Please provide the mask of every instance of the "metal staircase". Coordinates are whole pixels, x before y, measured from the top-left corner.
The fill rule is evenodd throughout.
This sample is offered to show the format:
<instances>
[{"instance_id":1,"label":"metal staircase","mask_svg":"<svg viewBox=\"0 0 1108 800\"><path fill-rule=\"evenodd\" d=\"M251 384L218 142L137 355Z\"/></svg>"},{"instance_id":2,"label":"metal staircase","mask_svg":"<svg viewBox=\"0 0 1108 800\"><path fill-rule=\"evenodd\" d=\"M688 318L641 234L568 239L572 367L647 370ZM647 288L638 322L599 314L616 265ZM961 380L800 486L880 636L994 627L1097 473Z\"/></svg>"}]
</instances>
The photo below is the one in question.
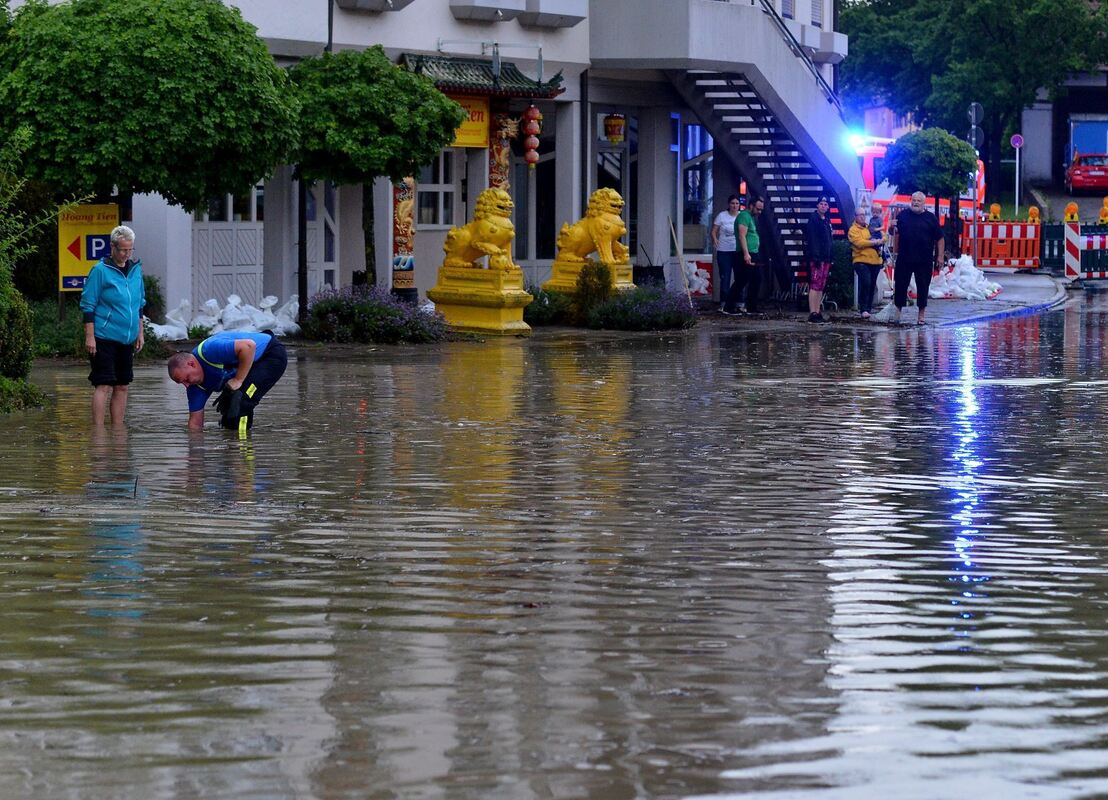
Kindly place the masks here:
<instances>
[{"instance_id":1,"label":"metal staircase","mask_svg":"<svg viewBox=\"0 0 1108 800\"><path fill-rule=\"evenodd\" d=\"M744 75L701 70L685 71L667 71L667 75L684 101L696 114L716 141L717 152L731 160L735 168L745 179L750 190L765 200L771 235L771 254L776 262L784 264L794 273L804 274L804 226L819 197L826 194L832 204L832 224L837 233L845 233L841 205L832 186L821 176L789 131L767 107Z\"/></svg>"}]
</instances>

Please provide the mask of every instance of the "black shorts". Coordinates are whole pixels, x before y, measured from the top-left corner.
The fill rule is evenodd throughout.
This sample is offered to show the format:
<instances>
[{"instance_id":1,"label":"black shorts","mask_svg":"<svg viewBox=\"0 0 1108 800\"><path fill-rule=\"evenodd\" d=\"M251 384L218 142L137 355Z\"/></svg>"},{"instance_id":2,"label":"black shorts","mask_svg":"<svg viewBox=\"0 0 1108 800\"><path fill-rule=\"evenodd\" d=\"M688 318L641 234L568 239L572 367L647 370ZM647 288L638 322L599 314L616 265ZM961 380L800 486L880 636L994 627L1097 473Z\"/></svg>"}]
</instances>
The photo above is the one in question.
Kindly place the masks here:
<instances>
[{"instance_id":1,"label":"black shorts","mask_svg":"<svg viewBox=\"0 0 1108 800\"><path fill-rule=\"evenodd\" d=\"M93 386L108 385L112 386L129 385L133 379L134 345L96 337L96 354L89 356L91 370L88 379Z\"/></svg>"}]
</instances>

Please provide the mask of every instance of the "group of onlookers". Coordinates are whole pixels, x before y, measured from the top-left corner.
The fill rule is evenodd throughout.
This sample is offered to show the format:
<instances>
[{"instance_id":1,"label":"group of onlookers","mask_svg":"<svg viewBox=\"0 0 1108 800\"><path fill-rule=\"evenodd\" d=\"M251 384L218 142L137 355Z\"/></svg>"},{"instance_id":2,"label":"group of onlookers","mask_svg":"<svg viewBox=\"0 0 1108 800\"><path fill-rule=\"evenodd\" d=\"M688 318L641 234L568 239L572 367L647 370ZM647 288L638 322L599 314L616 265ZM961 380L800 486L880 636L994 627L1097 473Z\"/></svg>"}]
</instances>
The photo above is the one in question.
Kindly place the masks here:
<instances>
[{"instance_id":1,"label":"group of onlookers","mask_svg":"<svg viewBox=\"0 0 1108 800\"><path fill-rule=\"evenodd\" d=\"M901 311L907 305L909 285L915 278L919 324L925 322L928 294L933 268L943 266L944 242L941 227L935 214L924 208L925 197L921 191L912 194L909 210L893 218L886 233L880 209L875 205L871 214L864 206L858 206L847 235L852 247L852 263L858 282L859 315L870 320L878 275L890 257L894 264L894 323L899 323ZM763 217L764 200L753 196L744 210L738 196L730 195L727 209L717 215L711 230L718 263L720 310L725 315L736 315L745 290L746 313L757 313L762 266L766 261L761 241L765 234ZM833 234L829 214L830 202L821 195L805 226L805 237L808 283L809 323L825 323L829 321L822 313L823 298L831 268Z\"/></svg>"}]
</instances>

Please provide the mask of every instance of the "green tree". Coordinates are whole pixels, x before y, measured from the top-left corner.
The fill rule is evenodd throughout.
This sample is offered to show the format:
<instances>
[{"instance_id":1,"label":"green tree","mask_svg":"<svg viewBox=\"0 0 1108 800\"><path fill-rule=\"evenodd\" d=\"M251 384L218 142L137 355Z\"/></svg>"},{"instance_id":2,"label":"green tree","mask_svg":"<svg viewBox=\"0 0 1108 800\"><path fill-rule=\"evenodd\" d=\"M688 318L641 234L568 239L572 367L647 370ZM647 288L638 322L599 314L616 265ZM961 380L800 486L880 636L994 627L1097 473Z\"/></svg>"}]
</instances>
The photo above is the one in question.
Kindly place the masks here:
<instances>
[{"instance_id":1,"label":"green tree","mask_svg":"<svg viewBox=\"0 0 1108 800\"><path fill-rule=\"evenodd\" d=\"M156 192L192 211L212 196L243 191L284 161L296 141L298 105L287 79L239 11L216 0L73 0L51 7L43 0L33 0L16 11L0 51L0 136L25 126L32 137L22 163L26 177L42 179L63 193L108 197L116 186L120 192ZM0 32L4 31L6 14L0 14Z\"/></svg>"},{"instance_id":2,"label":"green tree","mask_svg":"<svg viewBox=\"0 0 1108 800\"><path fill-rule=\"evenodd\" d=\"M971 184L971 177L977 166L977 156L972 146L939 128L927 128L906 134L888 148L880 178L886 178L902 193L921 191L935 198L935 212L938 216L938 199L947 197L951 202L951 212L948 218L945 233L949 252L954 253L959 237L958 195Z\"/></svg>"},{"instance_id":3,"label":"green tree","mask_svg":"<svg viewBox=\"0 0 1108 800\"><path fill-rule=\"evenodd\" d=\"M898 187L900 194L921 191L936 198L955 198L968 187L970 178L976 167L976 155L972 146L939 128L927 128L906 134L888 148L883 166L882 176Z\"/></svg>"},{"instance_id":4,"label":"green tree","mask_svg":"<svg viewBox=\"0 0 1108 800\"><path fill-rule=\"evenodd\" d=\"M304 59L293 67L290 74L299 91L303 117L296 160L302 175L309 180L326 179L345 184L356 184L381 176L397 180L415 174L423 166L431 162L443 147L450 145L465 115L464 109L437 90L431 81L393 64L379 45L361 52L343 51Z\"/></svg>"},{"instance_id":5,"label":"green tree","mask_svg":"<svg viewBox=\"0 0 1108 800\"><path fill-rule=\"evenodd\" d=\"M461 106L445 97L428 79L393 65L380 45L363 51L344 51L303 59L289 73L298 90L303 110L297 159L299 177L308 181L324 179L343 184L362 184L367 272L373 273L374 259L371 181L380 175L395 180L414 175L452 141L465 113Z\"/></svg>"},{"instance_id":6,"label":"green tree","mask_svg":"<svg viewBox=\"0 0 1108 800\"><path fill-rule=\"evenodd\" d=\"M31 367L33 352L30 309L25 299L16 288L13 279L14 264L31 252L34 234L56 218L56 211L30 219L18 210L16 202L24 188L25 180L17 176L20 172L19 155L26 146L30 134L21 130L10 138L0 139L0 412L41 403L42 394L25 382Z\"/></svg>"},{"instance_id":7,"label":"green tree","mask_svg":"<svg viewBox=\"0 0 1108 800\"><path fill-rule=\"evenodd\" d=\"M911 114L917 123L943 127L963 137L969 128L966 111L971 101L981 102L985 110L983 151L989 175L998 177L1003 141L1018 126L1022 110L1034 102L1040 88L1053 97L1063 90L1063 82L1075 72L1092 69L1108 60L1108 3L1091 3L1086 0L959 0L857 0L844 6L839 25L850 37L851 53L840 73L848 105L856 110L869 104L885 104L899 114Z\"/></svg>"}]
</instances>

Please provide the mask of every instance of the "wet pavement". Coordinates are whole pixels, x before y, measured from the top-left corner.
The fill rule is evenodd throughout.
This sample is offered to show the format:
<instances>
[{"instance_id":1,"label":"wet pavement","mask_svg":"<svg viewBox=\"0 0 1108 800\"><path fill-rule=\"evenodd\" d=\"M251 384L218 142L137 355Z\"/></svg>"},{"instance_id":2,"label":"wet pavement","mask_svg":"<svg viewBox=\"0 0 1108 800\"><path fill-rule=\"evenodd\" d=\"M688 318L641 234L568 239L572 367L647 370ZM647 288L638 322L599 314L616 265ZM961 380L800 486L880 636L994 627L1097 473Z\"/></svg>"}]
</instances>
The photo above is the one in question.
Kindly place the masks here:
<instances>
[{"instance_id":1,"label":"wet pavement","mask_svg":"<svg viewBox=\"0 0 1108 800\"><path fill-rule=\"evenodd\" d=\"M48 410L0 418L5 445L0 483L0 798L213 798L1071 797L1107 795L1108 684L1105 405L1108 298L1078 294L1059 309L980 324L897 328L844 324L771 331L709 325L673 335L545 332L532 339L349 351L303 348L261 408L249 439L213 429L189 434L183 394L156 365L138 368L126 430L90 431L83 368L39 363L32 377L57 403Z\"/></svg>"}]
</instances>

